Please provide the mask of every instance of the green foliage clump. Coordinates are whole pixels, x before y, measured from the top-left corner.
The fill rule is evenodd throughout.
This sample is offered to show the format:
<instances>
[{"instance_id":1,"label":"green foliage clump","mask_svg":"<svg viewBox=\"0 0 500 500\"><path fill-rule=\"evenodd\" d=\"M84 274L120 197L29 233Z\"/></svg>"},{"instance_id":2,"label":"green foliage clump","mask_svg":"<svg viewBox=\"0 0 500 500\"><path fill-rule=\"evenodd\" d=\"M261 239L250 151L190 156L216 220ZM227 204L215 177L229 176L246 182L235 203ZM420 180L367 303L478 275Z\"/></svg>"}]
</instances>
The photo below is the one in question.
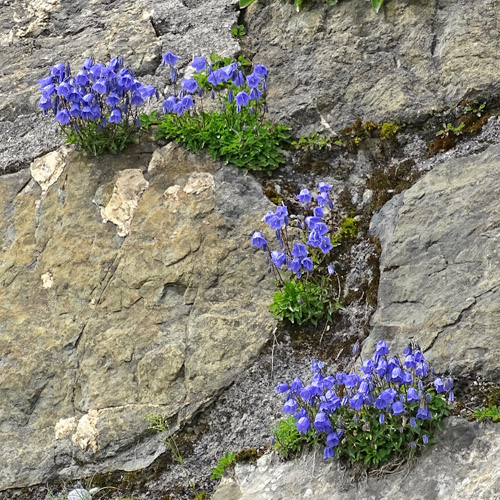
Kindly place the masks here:
<instances>
[{"instance_id":1,"label":"green foliage clump","mask_svg":"<svg viewBox=\"0 0 500 500\"><path fill-rule=\"evenodd\" d=\"M450 406L441 394L437 394L433 391L429 391L431 399L427 406L433 417L429 420L416 419L414 427L408 424L401 426L401 419L387 412L384 425L379 423L380 411L373 407L364 408L359 414L357 422L352 417L352 410L345 408L341 409L340 413L343 417L345 438L336 449L340 458L345 458L352 463L362 463L367 466L378 466L392 456L402 454L412 457L417 450L410 445L416 442L421 442L424 435L432 436L436 430L441 430L443 417L450 415ZM419 403L406 404L410 414L415 414L418 409ZM432 444L436 441L431 436L428 442Z\"/></svg>"},{"instance_id":2,"label":"green foliage clump","mask_svg":"<svg viewBox=\"0 0 500 500\"><path fill-rule=\"evenodd\" d=\"M235 28L231 29L231 31L232 35L239 39L241 39L246 33L243 25L239 25Z\"/></svg>"},{"instance_id":3,"label":"green foliage clump","mask_svg":"<svg viewBox=\"0 0 500 500\"><path fill-rule=\"evenodd\" d=\"M296 419L292 416L282 419L270 429L274 439L274 443L273 447L285 460L290 459L298 455L305 448L314 446L317 442L317 437L314 432L311 430L304 434L299 433L296 426Z\"/></svg>"},{"instance_id":4,"label":"green foliage clump","mask_svg":"<svg viewBox=\"0 0 500 500\"><path fill-rule=\"evenodd\" d=\"M495 405L488 408L484 407L480 408L475 411L474 416L477 420L483 421L483 420L495 422L500 422L500 406Z\"/></svg>"},{"instance_id":5,"label":"green foliage clump","mask_svg":"<svg viewBox=\"0 0 500 500\"><path fill-rule=\"evenodd\" d=\"M289 127L260 120L258 114L251 114L249 108L242 108L240 113L236 113L234 104L227 103L227 108L224 112L212 111L201 111L196 115L185 114L179 117L173 114L165 115L158 126L157 138L174 139L195 154L204 149L214 160L217 158L240 167L244 171L270 171L279 167L284 161L281 145L290 138L288 133Z\"/></svg>"},{"instance_id":6,"label":"green foliage clump","mask_svg":"<svg viewBox=\"0 0 500 500\"><path fill-rule=\"evenodd\" d=\"M355 239L357 236L359 230L356 219L348 217L341 222L340 229L332 236L331 241L333 246L339 246L342 242Z\"/></svg>"},{"instance_id":7,"label":"green foliage clump","mask_svg":"<svg viewBox=\"0 0 500 500\"><path fill-rule=\"evenodd\" d=\"M307 136L301 136L298 141L292 141L291 144L292 147L297 150L311 150L318 149L316 150L330 149L332 145L342 146L342 141L338 140L335 140L331 137L330 137L314 132Z\"/></svg>"},{"instance_id":8,"label":"green foliage clump","mask_svg":"<svg viewBox=\"0 0 500 500\"><path fill-rule=\"evenodd\" d=\"M457 126L455 126L451 123L443 123L443 129L439 130L436 134L437 137L441 136L446 137L450 135L450 133L452 133L459 136L462 130L465 126L466 125L462 122Z\"/></svg>"},{"instance_id":9,"label":"green foliage clump","mask_svg":"<svg viewBox=\"0 0 500 500\"><path fill-rule=\"evenodd\" d=\"M216 467L211 469L211 474L210 479L214 480L217 479L221 479L225 472L227 468L235 464L236 462L236 454L231 452L227 451L224 456L220 458Z\"/></svg>"},{"instance_id":10,"label":"green foliage clump","mask_svg":"<svg viewBox=\"0 0 500 500\"><path fill-rule=\"evenodd\" d=\"M328 322L332 322L335 311L343 307L335 300L329 285L329 280L324 276L321 285L305 280L292 279L285 282L283 288L275 292L270 310L277 317L288 320L299 325L309 322L316 326L320 319L325 318Z\"/></svg>"}]
</instances>

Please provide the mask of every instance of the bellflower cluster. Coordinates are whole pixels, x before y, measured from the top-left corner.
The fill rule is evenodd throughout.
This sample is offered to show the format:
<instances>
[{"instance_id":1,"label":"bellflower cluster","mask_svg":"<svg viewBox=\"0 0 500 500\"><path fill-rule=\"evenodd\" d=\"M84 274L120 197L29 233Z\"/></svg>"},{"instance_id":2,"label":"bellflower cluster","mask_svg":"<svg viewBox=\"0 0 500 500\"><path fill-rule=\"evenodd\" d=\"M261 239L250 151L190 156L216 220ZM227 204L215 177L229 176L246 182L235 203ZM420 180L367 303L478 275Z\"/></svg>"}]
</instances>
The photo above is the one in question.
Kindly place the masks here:
<instances>
[{"instance_id":1,"label":"bellflower cluster","mask_svg":"<svg viewBox=\"0 0 500 500\"><path fill-rule=\"evenodd\" d=\"M402 357L391 357L386 343L382 341L377 343L375 355L363 362L360 374L339 372L334 375L325 376L323 362L313 361L312 370L314 374L311 383L306 385L297 377L291 384L279 383L276 391L286 396L283 412L294 416L298 433L306 433L311 430L317 434L324 445L324 457L345 456L352 461L363 460L365 464L377 464L389 458L391 453L414 449L429 442L429 438L442 417L448 413L448 405L443 396L447 394L449 403L454 400L452 378L435 378L431 383L426 380L430 370L419 347L415 345L405 347Z\"/></svg>"},{"instance_id":2,"label":"bellflower cluster","mask_svg":"<svg viewBox=\"0 0 500 500\"><path fill-rule=\"evenodd\" d=\"M248 107L251 114L268 111L264 98L267 87L267 69L264 65L256 64L251 74L246 76L242 70L240 62L234 61L227 65L216 69L204 57L194 57L191 65L196 73L195 78L182 78L181 90L177 93L176 85L176 95L167 97L164 101L163 106L164 114L173 113L180 116L187 112L196 113L195 106L197 99L203 99L204 91L199 82L199 76L205 76L210 89L210 96L215 99L216 92L227 91L221 101L221 109L225 110L232 105L237 113L241 113L243 107ZM163 55L163 64L169 66L171 82L175 85L179 76L175 66L179 58L172 53L168 52Z\"/></svg>"},{"instance_id":3,"label":"bellflower cluster","mask_svg":"<svg viewBox=\"0 0 500 500\"><path fill-rule=\"evenodd\" d=\"M108 149L114 152L125 146L133 132L140 127L138 109L150 98L157 93L153 85L144 85L136 79L132 70L123 66L123 58L115 57L106 65L91 58L85 60L80 71L73 77L69 64L60 63L49 67L49 76L38 80L42 95L38 104L45 114L51 110L67 137L69 142L74 143L96 154Z\"/></svg>"},{"instance_id":4,"label":"bellflower cluster","mask_svg":"<svg viewBox=\"0 0 500 500\"><path fill-rule=\"evenodd\" d=\"M333 247L329 234L329 226L323 221L329 214L329 210L333 209L333 203L328 196L333 187L324 182L320 182L318 186L319 193L314 197L308 189L302 189L296 197L310 215L306 216L300 225L304 242L291 242L289 236L290 221L287 207L283 205L277 206L275 211L269 211L263 219L274 232L279 249L270 250L266 241L260 232L256 231L252 236L251 245L269 252L270 261L278 273L284 267L291 271L299 279L305 274L311 273L315 267L310 254L317 248L323 256L327 255ZM334 273L333 266L328 266L329 275Z\"/></svg>"}]
</instances>

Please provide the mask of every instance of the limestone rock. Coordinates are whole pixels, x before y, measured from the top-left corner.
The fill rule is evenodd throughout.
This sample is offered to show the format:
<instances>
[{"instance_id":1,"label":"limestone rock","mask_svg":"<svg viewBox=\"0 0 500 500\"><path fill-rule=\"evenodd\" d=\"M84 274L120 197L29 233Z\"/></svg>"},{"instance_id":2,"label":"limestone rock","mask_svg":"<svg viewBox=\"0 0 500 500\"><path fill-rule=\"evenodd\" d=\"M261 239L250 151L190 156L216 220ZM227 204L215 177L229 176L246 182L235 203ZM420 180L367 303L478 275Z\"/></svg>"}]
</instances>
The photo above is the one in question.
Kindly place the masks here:
<instances>
[{"instance_id":1,"label":"limestone rock","mask_svg":"<svg viewBox=\"0 0 500 500\"><path fill-rule=\"evenodd\" d=\"M414 186L391 200L372 220L371 232L380 238L382 249L380 264L381 273L378 297L378 308L372 319L373 330L364 345L364 352L369 356L378 340L384 339L398 352L410 339L419 343L437 372L450 371L454 376L478 375L500 382L500 232L500 147L492 146L481 154L449 160L421 178Z\"/></svg>"},{"instance_id":2,"label":"limestone rock","mask_svg":"<svg viewBox=\"0 0 500 500\"><path fill-rule=\"evenodd\" d=\"M234 497L225 496L227 485L222 486L220 493L216 492L214 498L249 500L300 500L307 498L318 500L343 500L366 499L388 500L404 498L410 500L434 499L439 500L475 500L480 498L495 500L500 490L500 432L499 425L471 423L458 418L450 418L435 445L428 449L409 470L405 469L397 474L390 474L380 479L371 477L353 484L346 473L335 460L324 461L321 455L308 454L300 459L282 463L277 456L268 454L259 459L256 466L248 465L236 465L235 480L231 484Z\"/></svg>"},{"instance_id":3,"label":"limestone rock","mask_svg":"<svg viewBox=\"0 0 500 500\"><path fill-rule=\"evenodd\" d=\"M172 144L155 152L152 158L142 153L92 159L73 153L66 157L64 171L44 194L26 170L0 177L0 345L2 372L0 407L0 453L10 459L1 465L0 490L43 482L60 474L76 477L116 469L131 470L145 467L165 448L158 436L148 429L147 414L160 413L170 419L173 431L208 403L248 365L266 342L275 323L268 309L273 289L263 255L250 247L251 232L260 227L263 214L273 207L256 181L234 168L221 166L204 157L195 157ZM126 213L127 237L120 237L115 224L102 222L99 206L107 207L114 198L122 200L113 204L119 213ZM120 212L123 201L134 207ZM176 196L164 195L175 187Z\"/></svg>"},{"instance_id":4,"label":"limestone rock","mask_svg":"<svg viewBox=\"0 0 500 500\"><path fill-rule=\"evenodd\" d=\"M500 92L500 70L496 55L500 50L499 26L500 6L495 0L479 0L472 2L388 0L379 14L375 13L366 0L347 0L332 6L322 0L305 4L300 13L296 13L291 2L254 2L245 16L248 32L257 34L248 40L255 62L266 64L270 67L269 108L276 117L292 124L297 135L331 129L339 130L353 123L358 117L365 121L394 121L397 117L404 122L413 121L436 106L457 103L466 95L491 95Z\"/></svg>"}]
</instances>

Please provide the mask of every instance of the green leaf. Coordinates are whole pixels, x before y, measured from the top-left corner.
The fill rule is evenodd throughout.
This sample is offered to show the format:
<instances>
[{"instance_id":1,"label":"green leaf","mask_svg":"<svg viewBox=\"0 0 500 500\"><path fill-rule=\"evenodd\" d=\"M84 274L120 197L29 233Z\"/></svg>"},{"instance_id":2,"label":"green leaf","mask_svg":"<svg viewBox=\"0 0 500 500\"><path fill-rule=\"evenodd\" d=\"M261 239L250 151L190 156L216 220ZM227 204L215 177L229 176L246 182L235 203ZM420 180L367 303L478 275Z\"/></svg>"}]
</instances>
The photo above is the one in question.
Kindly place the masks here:
<instances>
[{"instance_id":1,"label":"green leaf","mask_svg":"<svg viewBox=\"0 0 500 500\"><path fill-rule=\"evenodd\" d=\"M256 0L239 0L239 5L240 9L246 8L247 7L255 1Z\"/></svg>"},{"instance_id":2,"label":"green leaf","mask_svg":"<svg viewBox=\"0 0 500 500\"><path fill-rule=\"evenodd\" d=\"M371 0L372 7L374 8L377 13L378 13L384 2L384 0Z\"/></svg>"}]
</instances>

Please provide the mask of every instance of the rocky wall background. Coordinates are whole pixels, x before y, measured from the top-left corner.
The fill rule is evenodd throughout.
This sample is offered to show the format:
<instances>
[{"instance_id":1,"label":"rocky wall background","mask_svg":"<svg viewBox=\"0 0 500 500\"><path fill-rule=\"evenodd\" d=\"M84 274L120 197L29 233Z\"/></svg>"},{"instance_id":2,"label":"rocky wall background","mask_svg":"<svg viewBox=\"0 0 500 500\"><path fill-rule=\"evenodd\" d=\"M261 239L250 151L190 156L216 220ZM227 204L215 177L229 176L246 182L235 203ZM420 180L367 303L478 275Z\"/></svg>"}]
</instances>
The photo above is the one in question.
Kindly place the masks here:
<instances>
[{"instance_id":1,"label":"rocky wall background","mask_svg":"<svg viewBox=\"0 0 500 500\"><path fill-rule=\"evenodd\" d=\"M6 0L0 6L0 234L0 456L4 457L0 479L0 499L45 498L44 482L115 472L112 483L135 498L189 498L174 488L185 481L184 471L167 459L162 439L147 429L146 413L161 412L170 418L172 430L185 428L180 440L186 465L198 483L210 492L209 470L226 451L267 445L270 425L281 416L281 401L273 394L276 382L307 374L313 356L338 369L348 367L350 344L366 338L362 352L369 352L381 337L400 348L411 339L419 342L438 369L457 377L463 399L475 398L474 384L500 384L498 285L500 218L498 212L499 176L500 4L495 0L460 1L390 0L377 16L364 0L343 0L333 8L313 0L298 15L287 1L258 0L242 15L233 0L98 1ZM316 131L361 142L360 146L315 153L287 152L287 164L270 178L256 178L143 135L139 144L116 156L91 159L62 146L55 122L37 110L38 84L50 65L67 60L76 68L90 55L103 60L120 54L144 81L164 90L166 74L159 64L165 50L175 51L186 66L194 55L243 53L254 62L268 65L270 72L269 105L273 118L291 125L295 136ZM340 324L318 345L316 332L278 331L268 308L273 290L264 261L249 248L249 238L278 194L285 199L320 180L332 182L340 209L356 211L364 227L340 268L350 303ZM404 498L495 498L499 490L498 427L467 422L463 416L451 419L439 443L416 464ZM256 465L237 466L213 498L330 498L331 484L338 484L338 499L398 494L404 481L395 476L350 487L332 477L345 472L323 463L316 475L310 476L311 455L287 465L266 454ZM467 105L454 109L463 99L488 105L479 125L447 147L432 147L443 121L457 121ZM359 117L362 123L392 122L401 128L397 136L384 141L369 129L353 125ZM146 468L145 475L124 485L124 473ZM243 22L248 34L239 41L229 30ZM374 238L380 241L380 261L373 264ZM444 469L429 481L438 463ZM412 486L428 481L425 492Z\"/></svg>"}]
</instances>

